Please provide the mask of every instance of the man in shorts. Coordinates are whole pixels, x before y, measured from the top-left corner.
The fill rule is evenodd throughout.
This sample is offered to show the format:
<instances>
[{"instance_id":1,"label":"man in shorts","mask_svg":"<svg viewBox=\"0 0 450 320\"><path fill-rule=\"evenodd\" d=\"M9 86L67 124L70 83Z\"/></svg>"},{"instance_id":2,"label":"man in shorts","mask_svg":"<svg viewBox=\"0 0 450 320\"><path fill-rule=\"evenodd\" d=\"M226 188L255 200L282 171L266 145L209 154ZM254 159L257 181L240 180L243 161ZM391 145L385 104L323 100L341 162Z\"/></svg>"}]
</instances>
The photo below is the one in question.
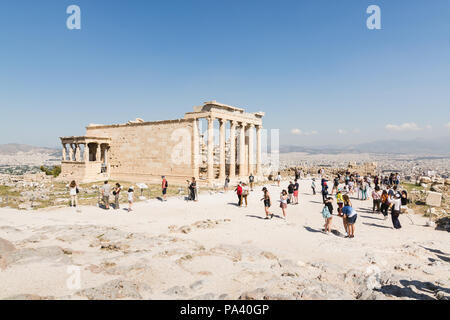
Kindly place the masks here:
<instances>
[{"instance_id":1,"label":"man in shorts","mask_svg":"<svg viewBox=\"0 0 450 320\"><path fill-rule=\"evenodd\" d=\"M254 177L252 173L251 172L249 178L250 190L253 191L254 179Z\"/></svg>"},{"instance_id":2,"label":"man in shorts","mask_svg":"<svg viewBox=\"0 0 450 320\"><path fill-rule=\"evenodd\" d=\"M105 209L109 210L109 198L111 190L111 188L107 181L105 181L103 186L101 188L102 200L105 206Z\"/></svg>"}]
</instances>

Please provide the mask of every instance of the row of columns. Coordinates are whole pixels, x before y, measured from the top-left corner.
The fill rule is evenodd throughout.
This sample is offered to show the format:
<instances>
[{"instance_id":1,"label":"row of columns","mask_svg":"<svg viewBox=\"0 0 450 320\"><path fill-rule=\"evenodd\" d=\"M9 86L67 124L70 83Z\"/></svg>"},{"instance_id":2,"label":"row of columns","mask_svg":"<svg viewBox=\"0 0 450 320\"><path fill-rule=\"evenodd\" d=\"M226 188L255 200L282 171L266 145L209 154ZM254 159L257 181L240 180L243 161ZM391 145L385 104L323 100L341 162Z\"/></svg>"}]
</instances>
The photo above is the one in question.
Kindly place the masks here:
<instances>
[{"instance_id":1,"label":"row of columns","mask_svg":"<svg viewBox=\"0 0 450 320\"><path fill-rule=\"evenodd\" d=\"M226 123L230 121L230 152L229 175L230 179L234 179L236 170L236 129L239 127L239 166L239 176L243 177L248 174L252 173L257 176L261 175L261 126L247 123L242 121L228 120L224 119L219 119L219 179L224 179L226 175L226 152L225 148L226 140ZM215 179L214 168L214 117L207 117L208 127L207 131L208 135L207 144L207 166L208 180L211 181ZM198 130L197 119L195 119L193 128L194 132L194 155L197 157L199 153L198 146ZM245 164L245 144L246 130L248 130L248 167ZM253 130L256 126L256 168L254 160L254 134ZM194 175L198 174L198 158L196 158L197 161L194 161ZM248 168L248 172L245 171L246 167Z\"/></svg>"},{"instance_id":2,"label":"row of columns","mask_svg":"<svg viewBox=\"0 0 450 320\"><path fill-rule=\"evenodd\" d=\"M70 161L81 162L81 150L80 146L84 144L83 162L89 162L90 149L88 143L62 143L62 161ZM96 157L96 161L101 161L101 149L100 144L97 144ZM107 151L108 153L108 148L105 148L104 158L106 164L108 158ZM69 145L68 154L68 160L66 159L67 157L66 145Z\"/></svg>"}]
</instances>

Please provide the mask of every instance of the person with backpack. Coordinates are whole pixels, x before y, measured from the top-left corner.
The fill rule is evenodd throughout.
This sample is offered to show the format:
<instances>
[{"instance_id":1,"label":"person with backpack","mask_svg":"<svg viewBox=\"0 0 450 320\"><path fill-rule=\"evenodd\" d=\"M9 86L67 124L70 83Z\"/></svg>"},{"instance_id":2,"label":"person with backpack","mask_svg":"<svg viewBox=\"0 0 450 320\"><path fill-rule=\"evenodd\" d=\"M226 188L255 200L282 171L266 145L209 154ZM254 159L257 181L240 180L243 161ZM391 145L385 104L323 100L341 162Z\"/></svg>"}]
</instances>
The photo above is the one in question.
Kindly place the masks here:
<instances>
[{"instance_id":1,"label":"person with backpack","mask_svg":"<svg viewBox=\"0 0 450 320\"><path fill-rule=\"evenodd\" d=\"M162 176L162 195L163 201L167 201L167 194L168 182L165 177L166 176Z\"/></svg>"},{"instance_id":2,"label":"person with backpack","mask_svg":"<svg viewBox=\"0 0 450 320\"><path fill-rule=\"evenodd\" d=\"M238 198L238 206L241 207L242 205L242 194L243 190L242 186L242 182L239 182L235 190L236 193Z\"/></svg>"},{"instance_id":3,"label":"person with backpack","mask_svg":"<svg viewBox=\"0 0 450 320\"><path fill-rule=\"evenodd\" d=\"M288 203L291 203L292 205L293 201L294 185L292 182L293 181L290 181L288 187Z\"/></svg>"},{"instance_id":4,"label":"person with backpack","mask_svg":"<svg viewBox=\"0 0 450 320\"><path fill-rule=\"evenodd\" d=\"M78 199L77 195L79 192L79 191L76 183L74 179L70 184L69 187L69 191L71 202L71 207L77 207L78 203Z\"/></svg>"},{"instance_id":5,"label":"person with backpack","mask_svg":"<svg viewBox=\"0 0 450 320\"><path fill-rule=\"evenodd\" d=\"M329 197L326 202L324 208L323 206L322 215L325 220L324 228L324 232L327 234L330 234L331 230L332 216L333 208L332 203L332 199L333 198Z\"/></svg>"}]
</instances>

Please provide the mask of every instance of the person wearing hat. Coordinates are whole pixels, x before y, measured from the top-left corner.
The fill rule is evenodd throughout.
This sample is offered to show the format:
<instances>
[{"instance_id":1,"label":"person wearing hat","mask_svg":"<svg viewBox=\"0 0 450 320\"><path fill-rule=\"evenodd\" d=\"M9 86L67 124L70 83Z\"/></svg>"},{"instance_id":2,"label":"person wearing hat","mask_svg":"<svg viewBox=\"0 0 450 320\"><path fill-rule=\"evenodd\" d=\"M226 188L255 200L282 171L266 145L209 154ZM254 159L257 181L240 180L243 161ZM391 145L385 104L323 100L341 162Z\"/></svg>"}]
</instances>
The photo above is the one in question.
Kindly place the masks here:
<instances>
[{"instance_id":1,"label":"person wearing hat","mask_svg":"<svg viewBox=\"0 0 450 320\"><path fill-rule=\"evenodd\" d=\"M269 214L271 219L273 216L274 215L269 212L270 205L271 207L271 202L269 193L266 187L263 187L262 191L264 192L264 195L261 201L264 201L264 205L266 217L265 219L269 219Z\"/></svg>"},{"instance_id":2,"label":"person wearing hat","mask_svg":"<svg viewBox=\"0 0 450 320\"><path fill-rule=\"evenodd\" d=\"M401 207L401 196L400 192L396 192L393 199L390 200L390 204L392 205L391 216L393 225L395 229L399 229L401 228L401 224L400 223L399 218Z\"/></svg>"},{"instance_id":3,"label":"person wearing hat","mask_svg":"<svg viewBox=\"0 0 450 320\"><path fill-rule=\"evenodd\" d=\"M128 212L132 211L132 206L134 198L134 190L133 186L130 186L128 190L127 196L129 205Z\"/></svg>"}]
</instances>

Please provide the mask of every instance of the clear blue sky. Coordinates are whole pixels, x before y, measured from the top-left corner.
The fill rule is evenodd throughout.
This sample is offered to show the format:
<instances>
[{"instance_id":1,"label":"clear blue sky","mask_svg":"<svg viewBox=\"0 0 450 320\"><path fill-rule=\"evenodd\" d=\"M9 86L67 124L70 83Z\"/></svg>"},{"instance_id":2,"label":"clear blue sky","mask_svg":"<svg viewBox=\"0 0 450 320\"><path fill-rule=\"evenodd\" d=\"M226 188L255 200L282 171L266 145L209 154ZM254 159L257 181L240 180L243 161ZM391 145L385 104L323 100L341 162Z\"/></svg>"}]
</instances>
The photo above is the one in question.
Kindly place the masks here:
<instances>
[{"instance_id":1,"label":"clear blue sky","mask_svg":"<svg viewBox=\"0 0 450 320\"><path fill-rule=\"evenodd\" d=\"M140 116L147 121L180 118L195 105L212 100L245 108L249 111L266 111L265 128L280 128L281 143L302 145L355 143L395 137L404 138L441 136L450 134L450 128L444 126L450 122L450 0L371 0L245 1L223 0L138 1L86 0L1 0L0 8L0 143L16 142L45 146L58 146L58 136L83 135L88 123L122 123ZM381 6L382 30L367 30L366 25L366 9L371 3ZM82 30L66 29L66 8L73 3L81 7Z\"/></svg>"}]
</instances>

